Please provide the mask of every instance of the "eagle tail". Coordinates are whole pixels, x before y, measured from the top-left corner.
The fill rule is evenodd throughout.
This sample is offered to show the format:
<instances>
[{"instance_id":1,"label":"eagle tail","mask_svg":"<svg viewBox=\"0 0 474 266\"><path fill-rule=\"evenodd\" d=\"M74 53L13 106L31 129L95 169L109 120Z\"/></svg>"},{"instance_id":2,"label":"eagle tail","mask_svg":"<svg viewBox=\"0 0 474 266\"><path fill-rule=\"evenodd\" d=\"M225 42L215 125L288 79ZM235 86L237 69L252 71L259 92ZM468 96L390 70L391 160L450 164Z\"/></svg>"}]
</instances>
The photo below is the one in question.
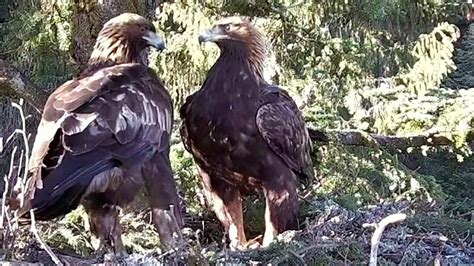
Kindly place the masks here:
<instances>
[{"instance_id":1,"label":"eagle tail","mask_svg":"<svg viewBox=\"0 0 474 266\"><path fill-rule=\"evenodd\" d=\"M43 189L36 189L34 197L31 202L31 207L34 211L36 220L49 220L59 216L64 215L73 210L78 206L90 183L96 175L120 165L118 161L111 158L105 159L104 157L92 156L77 156L74 158L67 153L60 164L43 179ZM90 158L103 158L93 162ZM25 213L24 217L28 219L29 213Z\"/></svg>"}]
</instances>

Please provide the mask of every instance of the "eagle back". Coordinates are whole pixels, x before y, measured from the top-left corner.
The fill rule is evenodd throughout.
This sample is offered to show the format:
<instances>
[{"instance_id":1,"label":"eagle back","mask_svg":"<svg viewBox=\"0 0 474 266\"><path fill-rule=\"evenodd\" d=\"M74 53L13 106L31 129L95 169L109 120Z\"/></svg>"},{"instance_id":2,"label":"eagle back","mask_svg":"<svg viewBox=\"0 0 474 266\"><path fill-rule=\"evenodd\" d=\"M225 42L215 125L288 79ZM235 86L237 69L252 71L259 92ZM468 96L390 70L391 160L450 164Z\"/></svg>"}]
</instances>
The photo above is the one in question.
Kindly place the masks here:
<instances>
[{"instance_id":1,"label":"eagle back","mask_svg":"<svg viewBox=\"0 0 474 266\"><path fill-rule=\"evenodd\" d=\"M87 77L68 81L53 92L46 103L33 148L30 161L30 169L38 186L41 187L41 176L46 176L60 161L63 154L67 152L74 156L88 153L96 149L103 149L115 157L124 159L133 157L145 151L139 149L140 145L132 143L150 143L154 150L167 149L172 128L173 115L170 95L156 75L146 66L139 64L123 64L102 69Z\"/></svg>"}]
</instances>

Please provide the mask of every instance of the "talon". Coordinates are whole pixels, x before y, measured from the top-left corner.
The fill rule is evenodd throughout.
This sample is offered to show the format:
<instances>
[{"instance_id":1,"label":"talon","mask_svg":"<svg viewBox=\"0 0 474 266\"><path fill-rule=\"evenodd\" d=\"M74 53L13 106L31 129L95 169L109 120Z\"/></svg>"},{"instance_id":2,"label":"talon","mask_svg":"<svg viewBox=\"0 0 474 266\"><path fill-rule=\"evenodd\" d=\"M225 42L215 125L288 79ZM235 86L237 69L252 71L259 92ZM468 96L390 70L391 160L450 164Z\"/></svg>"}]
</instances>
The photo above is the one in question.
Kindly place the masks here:
<instances>
[{"instance_id":1,"label":"talon","mask_svg":"<svg viewBox=\"0 0 474 266\"><path fill-rule=\"evenodd\" d=\"M120 251L119 251L115 253L115 258L119 260L124 260L128 258L129 256L129 254L124 250Z\"/></svg>"},{"instance_id":2,"label":"talon","mask_svg":"<svg viewBox=\"0 0 474 266\"><path fill-rule=\"evenodd\" d=\"M115 259L115 254L113 252L105 253L104 251L103 260L105 262L113 262Z\"/></svg>"},{"instance_id":3,"label":"talon","mask_svg":"<svg viewBox=\"0 0 474 266\"><path fill-rule=\"evenodd\" d=\"M252 243L248 243L247 248L250 249L259 249L263 246L258 242L254 242Z\"/></svg>"},{"instance_id":4,"label":"talon","mask_svg":"<svg viewBox=\"0 0 474 266\"><path fill-rule=\"evenodd\" d=\"M129 256L129 254L125 252L125 253L116 254L114 259L115 259L116 262L120 264L126 264L126 262Z\"/></svg>"},{"instance_id":5,"label":"talon","mask_svg":"<svg viewBox=\"0 0 474 266\"><path fill-rule=\"evenodd\" d=\"M121 251L116 253L112 252L106 253L103 255L103 261L106 262L117 263L121 264L125 263L129 256L129 254L125 251Z\"/></svg>"},{"instance_id":6,"label":"talon","mask_svg":"<svg viewBox=\"0 0 474 266\"><path fill-rule=\"evenodd\" d=\"M105 241L101 239L98 247L93 254L94 254L95 258L97 259L101 259L105 261L107 256L108 256L109 249Z\"/></svg>"},{"instance_id":7,"label":"talon","mask_svg":"<svg viewBox=\"0 0 474 266\"><path fill-rule=\"evenodd\" d=\"M264 239L264 241L262 243L261 247L264 248L268 247L273 243L275 238L271 238L273 239Z\"/></svg>"},{"instance_id":8,"label":"talon","mask_svg":"<svg viewBox=\"0 0 474 266\"><path fill-rule=\"evenodd\" d=\"M100 259L104 260L105 258L105 254L107 253L101 250L96 250L93 254L93 255L96 259Z\"/></svg>"},{"instance_id":9,"label":"talon","mask_svg":"<svg viewBox=\"0 0 474 266\"><path fill-rule=\"evenodd\" d=\"M229 246L232 252L233 251L243 251L247 250L247 246L245 245L240 244L242 243L233 243L231 242Z\"/></svg>"},{"instance_id":10,"label":"talon","mask_svg":"<svg viewBox=\"0 0 474 266\"><path fill-rule=\"evenodd\" d=\"M248 249L257 249L261 247L260 241L262 240L263 236L261 235L258 236L250 240L245 244L245 248Z\"/></svg>"}]
</instances>

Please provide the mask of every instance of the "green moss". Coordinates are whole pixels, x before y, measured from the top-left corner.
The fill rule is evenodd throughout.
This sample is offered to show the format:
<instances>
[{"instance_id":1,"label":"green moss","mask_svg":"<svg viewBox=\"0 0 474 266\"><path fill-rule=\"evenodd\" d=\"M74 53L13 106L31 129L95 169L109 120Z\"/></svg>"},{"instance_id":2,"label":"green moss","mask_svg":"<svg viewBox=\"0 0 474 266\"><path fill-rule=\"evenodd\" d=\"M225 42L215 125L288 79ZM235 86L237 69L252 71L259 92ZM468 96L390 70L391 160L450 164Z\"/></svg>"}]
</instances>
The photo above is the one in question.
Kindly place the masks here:
<instances>
[{"instance_id":1,"label":"green moss","mask_svg":"<svg viewBox=\"0 0 474 266\"><path fill-rule=\"evenodd\" d=\"M440 189L445 193L446 205L445 211L458 216L463 214L467 220L474 207L474 200L471 195L474 195L474 158L470 156L465 157L461 163L459 160L459 153L448 149L443 150L431 151L425 156L419 152L413 153L411 160L416 162L417 171L422 174L432 177Z\"/></svg>"},{"instance_id":2,"label":"green moss","mask_svg":"<svg viewBox=\"0 0 474 266\"><path fill-rule=\"evenodd\" d=\"M68 19L71 15L71 3L66 1L56 5L55 8L43 4L42 1L17 1L8 21L0 28L0 56L15 64L19 68L27 72L30 79L39 86L45 88L51 88L71 77L73 68L69 60L68 55L72 44L71 27Z\"/></svg>"}]
</instances>

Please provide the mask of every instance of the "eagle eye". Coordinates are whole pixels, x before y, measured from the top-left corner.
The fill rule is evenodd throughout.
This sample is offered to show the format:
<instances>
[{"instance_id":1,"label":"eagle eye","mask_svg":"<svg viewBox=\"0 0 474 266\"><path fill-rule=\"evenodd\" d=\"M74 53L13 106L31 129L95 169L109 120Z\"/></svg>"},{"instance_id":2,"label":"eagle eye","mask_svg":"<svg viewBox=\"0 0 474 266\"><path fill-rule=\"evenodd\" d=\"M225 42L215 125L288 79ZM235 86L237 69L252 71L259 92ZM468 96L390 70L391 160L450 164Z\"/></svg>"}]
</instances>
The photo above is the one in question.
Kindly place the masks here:
<instances>
[{"instance_id":1,"label":"eagle eye","mask_svg":"<svg viewBox=\"0 0 474 266\"><path fill-rule=\"evenodd\" d=\"M231 24L226 24L228 25L225 25L224 29L227 31L229 31L231 28Z\"/></svg>"},{"instance_id":2,"label":"eagle eye","mask_svg":"<svg viewBox=\"0 0 474 266\"><path fill-rule=\"evenodd\" d=\"M147 29L145 28L147 27L141 27L140 29L141 33L145 33Z\"/></svg>"}]
</instances>

